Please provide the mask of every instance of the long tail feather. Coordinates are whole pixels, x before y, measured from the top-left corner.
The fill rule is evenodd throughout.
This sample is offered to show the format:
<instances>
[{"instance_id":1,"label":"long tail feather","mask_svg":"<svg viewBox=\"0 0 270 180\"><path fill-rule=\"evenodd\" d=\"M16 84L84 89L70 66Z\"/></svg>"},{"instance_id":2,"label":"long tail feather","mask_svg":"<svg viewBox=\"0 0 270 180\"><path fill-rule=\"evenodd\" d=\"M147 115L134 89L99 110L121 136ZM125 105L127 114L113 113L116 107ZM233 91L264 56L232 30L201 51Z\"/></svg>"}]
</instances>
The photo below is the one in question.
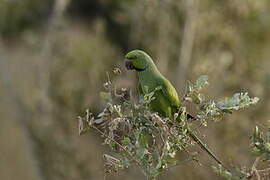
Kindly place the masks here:
<instances>
[{"instance_id":1,"label":"long tail feather","mask_svg":"<svg viewBox=\"0 0 270 180\"><path fill-rule=\"evenodd\" d=\"M207 146L207 145L202 142L203 141L199 139L197 135L196 135L190 130L188 130L188 133L191 138L200 146L200 148L207 152L210 157L211 157L219 164L224 168L227 170L228 170L228 167L227 169L218 157L217 159L217 157Z\"/></svg>"}]
</instances>

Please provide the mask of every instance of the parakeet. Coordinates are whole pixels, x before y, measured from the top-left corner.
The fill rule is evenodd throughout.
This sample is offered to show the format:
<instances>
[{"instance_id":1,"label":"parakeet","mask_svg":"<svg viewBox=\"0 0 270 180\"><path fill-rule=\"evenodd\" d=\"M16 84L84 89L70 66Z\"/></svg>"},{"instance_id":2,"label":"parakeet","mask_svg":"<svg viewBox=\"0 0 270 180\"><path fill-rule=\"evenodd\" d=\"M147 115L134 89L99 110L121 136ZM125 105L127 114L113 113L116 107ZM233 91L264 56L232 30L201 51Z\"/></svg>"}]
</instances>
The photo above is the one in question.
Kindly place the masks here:
<instances>
[{"instance_id":1,"label":"parakeet","mask_svg":"<svg viewBox=\"0 0 270 180\"><path fill-rule=\"evenodd\" d=\"M155 99L150 102L150 107L154 112L158 112L160 116L167 117L173 119L174 114L178 111L181 105L177 92L173 85L160 73L155 64L149 55L144 52L140 50L134 50L126 54L125 59L125 65L128 70L135 70L138 75L138 90L140 95L144 95L150 92L154 91L154 95ZM219 164L222 165L222 163L206 146L190 129L188 132L189 136ZM188 115L188 118L193 116Z\"/></svg>"}]
</instances>

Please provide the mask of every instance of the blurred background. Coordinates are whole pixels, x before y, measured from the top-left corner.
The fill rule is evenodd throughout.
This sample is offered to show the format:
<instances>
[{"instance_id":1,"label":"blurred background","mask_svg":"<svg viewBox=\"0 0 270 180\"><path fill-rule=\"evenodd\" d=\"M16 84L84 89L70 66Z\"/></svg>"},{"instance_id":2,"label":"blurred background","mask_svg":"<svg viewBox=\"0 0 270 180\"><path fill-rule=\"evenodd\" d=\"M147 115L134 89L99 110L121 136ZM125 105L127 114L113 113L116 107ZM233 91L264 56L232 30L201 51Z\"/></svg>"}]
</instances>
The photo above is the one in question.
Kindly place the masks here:
<instances>
[{"instance_id":1,"label":"blurred background","mask_svg":"<svg viewBox=\"0 0 270 180\"><path fill-rule=\"evenodd\" d=\"M207 74L211 81L205 93L217 99L224 98L240 91L247 91L252 96L260 97L258 105L232 115L217 123L211 123L205 133L205 140L217 155L227 163L251 166L254 160L249 149L249 136L256 123L265 124L270 117L270 0L219 1L213 0L67 0L0 0L0 123L0 179L43 180L100 180L104 178L102 154L110 152L108 148L101 145L102 139L94 132L78 137L77 116L82 114L87 107L96 114L104 105L100 100L99 93L103 88L103 83L106 79L105 72L119 66L123 71L123 76L117 79L118 86L135 89L136 77L132 72L127 73L122 66L124 54L133 49L143 49L151 55L160 69L177 88L179 94L183 95L186 80L194 81L200 74ZM201 179L221 179L206 166L201 166L194 164L184 164L163 174L158 178L171 180L180 179L192 180ZM108 180L124 179L130 180L143 179L143 175L135 167L107 176Z\"/></svg>"}]
</instances>

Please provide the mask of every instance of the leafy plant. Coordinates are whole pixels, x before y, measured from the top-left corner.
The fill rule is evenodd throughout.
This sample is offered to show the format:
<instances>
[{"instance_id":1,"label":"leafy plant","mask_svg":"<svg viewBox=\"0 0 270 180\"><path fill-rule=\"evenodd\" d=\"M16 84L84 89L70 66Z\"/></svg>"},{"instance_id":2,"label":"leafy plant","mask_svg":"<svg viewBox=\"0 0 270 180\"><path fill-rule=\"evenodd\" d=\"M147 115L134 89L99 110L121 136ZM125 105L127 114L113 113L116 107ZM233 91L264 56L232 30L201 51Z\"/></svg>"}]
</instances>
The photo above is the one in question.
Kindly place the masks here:
<instances>
[{"instance_id":1,"label":"leafy plant","mask_svg":"<svg viewBox=\"0 0 270 180\"><path fill-rule=\"evenodd\" d=\"M187 134L187 130L195 124L195 121L188 120L186 116L186 107L182 106L180 112L175 114L175 119L164 118L160 117L156 112L152 112L149 108L149 104L154 98L154 92L160 89L158 88L142 97L137 100L131 95L133 94L124 88L118 90L111 79L109 73L107 73L108 80L104 84L105 92L101 92L101 96L107 103L103 111L95 117L88 109L84 117L79 116L79 134L83 134L91 130L98 132L104 139L104 144L111 148L111 155L104 155L106 173L116 172L120 169L128 168L132 163L142 170L147 179L155 179L161 173L184 162L193 161L199 162L198 153L190 148L194 143ZM215 101L209 98L205 98L201 91L208 83L208 77L204 75L199 77L194 84L189 82L184 96L182 101L191 101L197 107L198 111L195 117L201 125L199 127L207 126L208 121L247 107L258 102L258 98L250 98L247 93L236 93L233 97L225 99L221 101ZM231 177L231 173L221 167L214 170L225 177ZM120 69L114 69L114 74L121 75Z\"/></svg>"},{"instance_id":2,"label":"leafy plant","mask_svg":"<svg viewBox=\"0 0 270 180\"><path fill-rule=\"evenodd\" d=\"M268 180L270 176L270 170L269 166L270 158L270 127L269 124L267 128L267 126L262 126L265 130L259 130L258 126L255 126L253 133L250 138L251 142L252 154L256 156L256 158L251 168L243 167L239 168L239 167L233 169L233 173L223 169L222 167L216 167L214 166L212 167L214 171L215 172L226 179L231 180L244 180L242 179L249 180ZM264 167L258 170L258 165Z\"/></svg>"}]
</instances>

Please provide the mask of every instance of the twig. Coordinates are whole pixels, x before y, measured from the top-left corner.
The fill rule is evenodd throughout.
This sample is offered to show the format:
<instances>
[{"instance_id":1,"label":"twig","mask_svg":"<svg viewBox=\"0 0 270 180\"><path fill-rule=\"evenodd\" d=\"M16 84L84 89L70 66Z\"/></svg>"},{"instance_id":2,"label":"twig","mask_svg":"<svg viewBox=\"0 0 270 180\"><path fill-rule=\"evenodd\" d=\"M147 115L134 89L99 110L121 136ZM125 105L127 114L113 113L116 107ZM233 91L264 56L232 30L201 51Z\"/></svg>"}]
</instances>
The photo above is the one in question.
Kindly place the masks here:
<instances>
[{"instance_id":1,"label":"twig","mask_svg":"<svg viewBox=\"0 0 270 180\"><path fill-rule=\"evenodd\" d=\"M188 158L179 162L174 165L168 167L164 170L168 170L181 165L184 163L189 162L195 160L192 158Z\"/></svg>"},{"instance_id":2,"label":"twig","mask_svg":"<svg viewBox=\"0 0 270 180\"><path fill-rule=\"evenodd\" d=\"M251 169L251 177L255 174L257 178L257 180L260 180L261 179L257 169L256 168L257 165L260 159L260 157L257 157L254 162Z\"/></svg>"},{"instance_id":3,"label":"twig","mask_svg":"<svg viewBox=\"0 0 270 180\"><path fill-rule=\"evenodd\" d=\"M124 147L119 143L109 136L97 128L96 126L92 125L91 127L97 131L103 136L108 138L118 145L121 149L123 149L127 154L128 152L128 154L132 160L136 162L136 164L139 168L143 168L141 166L141 162L134 158L132 154Z\"/></svg>"},{"instance_id":4,"label":"twig","mask_svg":"<svg viewBox=\"0 0 270 180\"><path fill-rule=\"evenodd\" d=\"M268 130L268 126L262 123L256 122L255 124L259 126L261 126L259 127L265 130Z\"/></svg>"},{"instance_id":5,"label":"twig","mask_svg":"<svg viewBox=\"0 0 270 180\"><path fill-rule=\"evenodd\" d=\"M269 171L270 173L270 168L265 168L267 169L256 170L261 173L268 172Z\"/></svg>"}]
</instances>

